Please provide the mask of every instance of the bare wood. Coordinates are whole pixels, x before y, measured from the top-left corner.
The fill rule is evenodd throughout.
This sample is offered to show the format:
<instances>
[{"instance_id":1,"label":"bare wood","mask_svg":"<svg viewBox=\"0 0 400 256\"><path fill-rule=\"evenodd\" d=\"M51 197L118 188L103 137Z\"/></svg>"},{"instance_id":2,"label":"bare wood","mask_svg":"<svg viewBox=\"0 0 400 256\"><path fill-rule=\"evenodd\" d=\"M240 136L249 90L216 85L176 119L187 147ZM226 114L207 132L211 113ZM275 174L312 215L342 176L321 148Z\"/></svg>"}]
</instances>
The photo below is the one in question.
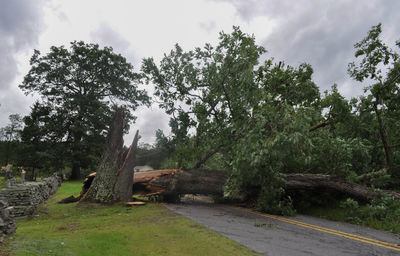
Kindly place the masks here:
<instances>
[{"instance_id":1,"label":"bare wood","mask_svg":"<svg viewBox=\"0 0 400 256\"><path fill-rule=\"evenodd\" d=\"M126 202L125 205L128 206L141 206L147 204L145 202L137 201L135 202Z\"/></svg>"},{"instance_id":2,"label":"bare wood","mask_svg":"<svg viewBox=\"0 0 400 256\"><path fill-rule=\"evenodd\" d=\"M117 199L123 201L130 201L132 198L133 177L135 161L139 136L139 131L137 131L134 138L132 143L121 166L118 170L116 176L115 182L112 191L112 193L116 194Z\"/></svg>"}]
</instances>

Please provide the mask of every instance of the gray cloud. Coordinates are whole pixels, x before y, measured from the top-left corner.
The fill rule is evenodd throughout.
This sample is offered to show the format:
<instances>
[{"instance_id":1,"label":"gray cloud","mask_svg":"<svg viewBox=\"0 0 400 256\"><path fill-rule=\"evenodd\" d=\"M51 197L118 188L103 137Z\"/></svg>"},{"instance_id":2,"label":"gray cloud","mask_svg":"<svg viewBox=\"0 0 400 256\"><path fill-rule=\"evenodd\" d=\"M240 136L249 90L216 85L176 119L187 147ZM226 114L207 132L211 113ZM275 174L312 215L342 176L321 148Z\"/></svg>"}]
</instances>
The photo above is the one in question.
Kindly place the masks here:
<instances>
[{"instance_id":1,"label":"gray cloud","mask_svg":"<svg viewBox=\"0 0 400 256\"><path fill-rule=\"evenodd\" d=\"M15 83L15 80L18 75L18 67L16 58L18 53L31 48L38 42L38 37L43 28L42 17L43 7L45 4L45 0L38 1L8 0L1 2L0 15L0 78L0 127L7 123L8 115L14 113L21 113L21 110L28 107L30 103L30 98L25 98Z\"/></svg>"},{"instance_id":2,"label":"gray cloud","mask_svg":"<svg viewBox=\"0 0 400 256\"><path fill-rule=\"evenodd\" d=\"M111 46L114 50L114 52L121 54L123 56L130 62L135 66L139 66L139 63L133 63L139 61L131 47L132 42L130 42L127 40L110 26L106 24L102 24L97 30L91 33L91 37L93 41L103 47L107 46Z\"/></svg>"},{"instance_id":3,"label":"gray cloud","mask_svg":"<svg viewBox=\"0 0 400 256\"><path fill-rule=\"evenodd\" d=\"M398 14L400 7L400 1L393 0L385 1L365 1L361 0L353 1L340 0L336 1L310 1L306 0L292 1L264 1L260 0L244 1L234 0L230 2L235 6L239 15L244 19L248 21L260 15L265 15L274 19L277 25L269 36L262 40L262 44L269 51L268 55L273 57L277 60L283 60L288 64L295 66L303 62L310 63L314 69L314 78L322 91L330 88L333 83L337 83L342 92L348 97L362 93L362 86L351 80L347 74L347 64L354 59L354 44L364 38L371 27L381 22L383 25L384 37L390 44L399 39L400 29Z\"/></svg>"},{"instance_id":4,"label":"gray cloud","mask_svg":"<svg viewBox=\"0 0 400 256\"><path fill-rule=\"evenodd\" d=\"M169 118L165 113L156 106L150 107L152 108L141 107L136 111L135 115L138 116L136 123L132 125L129 133L124 139L126 145L130 145L133 139L136 130L139 129L139 133L141 137L140 142L149 143L155 143L155 133L158 128L164 131L164 133L168 134L169 130L168 124Z\"/></svg>"}]
</instances>

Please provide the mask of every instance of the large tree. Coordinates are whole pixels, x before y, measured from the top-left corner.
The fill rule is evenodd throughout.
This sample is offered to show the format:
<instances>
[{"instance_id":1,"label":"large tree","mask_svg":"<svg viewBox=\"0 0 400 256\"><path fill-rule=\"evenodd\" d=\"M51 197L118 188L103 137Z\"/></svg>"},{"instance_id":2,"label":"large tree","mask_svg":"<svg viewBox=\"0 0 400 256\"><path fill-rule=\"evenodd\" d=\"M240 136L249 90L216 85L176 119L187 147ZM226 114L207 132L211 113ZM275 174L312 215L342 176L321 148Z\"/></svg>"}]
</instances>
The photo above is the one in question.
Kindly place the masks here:
<instances>
[{"instance_id":1,"label":"large tree","mask_svg":"<svg viewBox=\"0 0 400 256\"><path fill-rule=\"evenodd\" d=\"M20 87L26 94L33 93L39 94L42 99L40 104L49 109L48 116L45 123L42 123L46 130L49 139L65 145L65 150L63 156L72 169L71 179L80 178L80 169L90 167L93 157L93 151L97 152L102 149L109 124L111 120L111 111L118 106L134 111L140 104L147 104L149 100L145 91L137 88L138 75L133 71L133 66L122 56L113 52L111 47L100 48L97 44L89 44L73 41L69 50L63 46L57 47L53 46L47 54L43 55L36 49L30 61L31 68ZM128 115L127 119L135 119Z\"/></svg>"}]
</instances>

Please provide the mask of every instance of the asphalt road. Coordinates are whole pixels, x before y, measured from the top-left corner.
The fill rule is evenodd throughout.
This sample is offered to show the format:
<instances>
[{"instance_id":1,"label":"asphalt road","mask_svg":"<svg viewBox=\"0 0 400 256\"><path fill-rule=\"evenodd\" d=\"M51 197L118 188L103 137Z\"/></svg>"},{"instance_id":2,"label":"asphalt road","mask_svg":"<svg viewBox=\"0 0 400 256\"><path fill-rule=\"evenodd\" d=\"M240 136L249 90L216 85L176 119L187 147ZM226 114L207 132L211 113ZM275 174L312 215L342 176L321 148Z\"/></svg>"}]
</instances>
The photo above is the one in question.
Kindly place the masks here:
<instances>
[{"instance_id":1,"label":"asphalt road","mask_svg":"<svg viewBox=\"0 0 400 256\"><path fill-rule=\"evenodd\" d=\"M400 255L400 236L355 225L327 220L308 216L299 215L289 218L271 215L260 215L247 209L215 204L194 199L186 199L180 204L167 204L167 208L177 213L204 225L220 234L229 238L264 255L273 256L297 256L322 255L326 256L351 255L373 256L378 255Z\"/></svg>"}]
</instances>

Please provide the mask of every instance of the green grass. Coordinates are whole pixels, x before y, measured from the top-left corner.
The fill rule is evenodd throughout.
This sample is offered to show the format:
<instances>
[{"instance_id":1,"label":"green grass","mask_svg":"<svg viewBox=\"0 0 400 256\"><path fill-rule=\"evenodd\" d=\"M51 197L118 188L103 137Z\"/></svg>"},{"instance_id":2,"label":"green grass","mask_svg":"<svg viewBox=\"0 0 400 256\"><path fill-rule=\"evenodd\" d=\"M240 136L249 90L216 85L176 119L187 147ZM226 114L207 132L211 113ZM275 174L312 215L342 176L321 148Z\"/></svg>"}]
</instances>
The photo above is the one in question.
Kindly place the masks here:
<instances>
[{"instance_id":1,"label":"green grass","mask_svg":"<svg viewBox=\"0 0 400 256\"><path fill-rule=\"evenodd\" d=\"M77 195L81 187L81 182L66 182L51 199L42 205L34 217L29 219L21 219L17 221L17 233L6 240L0 251L0 255L77 255L81 256L106 255L227 255L258 255L250 250L184 217L178 215L157 204L148 204L144 206L129 208L122 205L105 206L97 204L77 205L77 203L69 204L57 204L56 202L70 195Z\"/></svg>"}]
</instances>

